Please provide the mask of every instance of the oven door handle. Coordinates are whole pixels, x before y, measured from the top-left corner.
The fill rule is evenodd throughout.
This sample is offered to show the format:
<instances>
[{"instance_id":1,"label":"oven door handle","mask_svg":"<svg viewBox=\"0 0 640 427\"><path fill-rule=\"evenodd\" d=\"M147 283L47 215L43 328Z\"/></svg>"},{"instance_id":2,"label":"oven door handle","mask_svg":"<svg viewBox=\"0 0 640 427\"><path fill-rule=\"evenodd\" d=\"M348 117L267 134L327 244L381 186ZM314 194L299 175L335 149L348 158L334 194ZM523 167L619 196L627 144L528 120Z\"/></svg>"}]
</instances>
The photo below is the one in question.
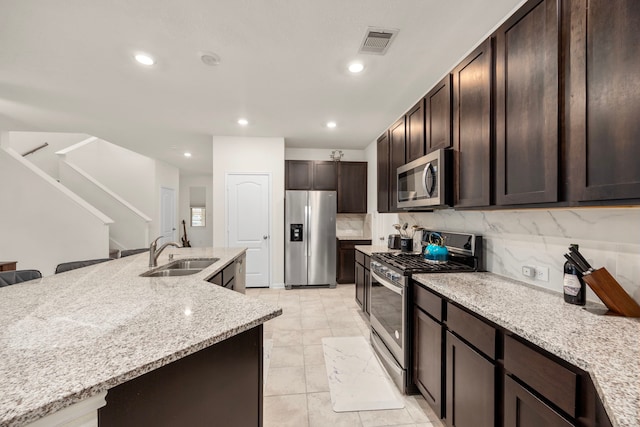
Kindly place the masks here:
<instances>
[{"instance_id":1,"label":"oven door handle","mask_svg":"<svg viewBox=\"0 0 640 427\"><path fill-rule=\"evenodd\" d=\"M395 293L399 295L403 295L403 288L399 286L397 286L381 277L373 271L370 271L371 276L379 283L383 286Z\"/></svg>"}]
</instances>

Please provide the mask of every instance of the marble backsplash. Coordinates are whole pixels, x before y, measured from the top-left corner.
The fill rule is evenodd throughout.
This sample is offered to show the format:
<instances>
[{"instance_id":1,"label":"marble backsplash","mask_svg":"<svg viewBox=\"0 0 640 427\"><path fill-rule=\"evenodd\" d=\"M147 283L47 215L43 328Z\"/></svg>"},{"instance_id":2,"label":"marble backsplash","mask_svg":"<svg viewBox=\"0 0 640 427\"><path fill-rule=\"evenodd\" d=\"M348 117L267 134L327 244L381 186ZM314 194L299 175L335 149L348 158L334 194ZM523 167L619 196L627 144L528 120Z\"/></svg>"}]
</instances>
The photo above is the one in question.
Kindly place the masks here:
<instances>
[{"instance_id":1,"label":"marble backsplash","mask_svg":"<svg viewBox=\"0 0 640 427\"><path fill-rule=\"evenodd\" d=\"M605 267L635 300L640 302L640 207L625 208L538 209L532 210L488 211L468 211L442 210L431 213L398 213L400 223L418 224L425 227L449 231L469 232L482 235L484 240L485 268L491 272L562 293L564 255L571 243L579 244L581 251L594 268ZM522 275L522 269L525 265L549 268L549 282L534 280ZM587 298L596 301L597 297L588 289Z\"/></svg>"},{"instance_id":2,"label":"marble backsplash","mask_svg":"<svg viewBox=\"0 0 640 427\"><path fill-rule=\"evenodd\" d=\"M366 239L371 239L371 215L367 214L337 214L336 219L336 235L339 237L362 237Z\"/></svg>"}]
</instances>

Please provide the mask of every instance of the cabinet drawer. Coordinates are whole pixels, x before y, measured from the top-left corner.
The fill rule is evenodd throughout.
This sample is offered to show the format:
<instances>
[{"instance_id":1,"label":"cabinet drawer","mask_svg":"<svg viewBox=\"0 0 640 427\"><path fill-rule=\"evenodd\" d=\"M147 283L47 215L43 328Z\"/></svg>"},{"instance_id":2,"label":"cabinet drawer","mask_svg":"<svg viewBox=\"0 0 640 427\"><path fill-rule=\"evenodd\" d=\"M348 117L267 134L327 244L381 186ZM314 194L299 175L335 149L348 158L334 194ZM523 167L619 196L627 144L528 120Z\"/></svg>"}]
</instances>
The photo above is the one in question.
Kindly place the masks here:
<instances>
[{"instance_id":1,"label":"cabinet drawer","mask_svg":"<svg viewBox=\"0 0 640 427\"><path fill-rule=\"evenodd\" d=\"M222 272L223 276L223 282L226 286L228 282L234 278L235 274L235 264L233 261L232 263L225 267Z\"/></svg>"},{"instance_id":2,"label":"cabinet drawer","mask_svg":"<svg viewBox=\"0 0 640 427\"><path fill-rule=\"evenodd\" d=\"M474 346L479 350L492 359L496 358L496 329L469 313L451 304L447 304L447 327L451 330Z\"/></svg>"},{"instance_id":3,"label":"cabinet drawer","mask_svg":"<svg viewBox=\"0 0 640 427\"><path fill-rule=\"evenodd\" d=\"M369 256L359 251L356 251L356 262L362 265L367 269L369 269L370 260Z\"/></svg>"},{"instance_id":4,"label":"cabinet drawer","mask_svg":"<svg viewBox=\"0 0 640 427\"><path fill-rule=\"evenodd\" d=\"M576 374L557 363L535 350L509 336L505 336L504 349L504 368L525 383L556 405L572 417L576 416L576 392L577 378Z\"/></svg>"},{"instance_id":5,"label":"cabinet drawer","mask_svg":"<svg viewBox=\"0 0 640 427\"><path fill-rule=\"evenodd\" d=\"M440 322L442 321L442 310L443 302L441 298L414 282L413 287L414 303L424 311Z\"/></svg>"}]
</instances>

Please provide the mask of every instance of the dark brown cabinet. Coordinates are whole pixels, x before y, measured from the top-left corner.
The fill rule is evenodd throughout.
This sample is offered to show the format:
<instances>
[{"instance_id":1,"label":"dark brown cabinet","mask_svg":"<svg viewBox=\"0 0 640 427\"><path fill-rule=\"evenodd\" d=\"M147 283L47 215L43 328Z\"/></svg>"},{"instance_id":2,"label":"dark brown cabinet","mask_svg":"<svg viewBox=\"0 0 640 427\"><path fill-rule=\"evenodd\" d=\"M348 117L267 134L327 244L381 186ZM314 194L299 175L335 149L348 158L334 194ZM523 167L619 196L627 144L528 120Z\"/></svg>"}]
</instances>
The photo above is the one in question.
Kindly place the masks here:
<instances>
[{"instance_id":1,"label":"dark brown cabinet","mask_svg":"<svg viewBox=\"0 0 640 427\"><path fill-rule=\"evenodd\" d=\"M397 168L405 164L405 144L406 140L405 127L405 120L403 116L389 130L389 146L390 150L389 159L390 170L389 174L390 186L389 184L390 191L389 192L390 198L389 203L391 212L403 211L397 207Z\"/></svg>"},{"instance_id":2,"label":"dark brown cabinet","mask_svg":"<svg viewBox=\"0 0 640 427\"><path fill-rule=\"evenodd\" d=\"M388 132L384 131L386 132L378 138L377 143L377 209L379 213L390 213L390 149Z\"/></svg>"},{"instance_id":3,"label":"dark brown cabinet","mask_svg":"<svg viewBox=\"0 0 640 427\"><path fill-rule=\"evenodd\" d=\"M336 280L338 284L355 283L356 275L355 267L356 259L356 254L355 245L370 245L372 240L343 240L337 239Z\"/></svg>"},{"instance_id":4,"label":"dark brown cabinet","mask_svg":"<svg viewBox=\"0 0 640 427\"><path fill-rule=\"evenodd\" d=\"M421 99L413 108L406 113L406 162L408 163L419 158L425 154L425 100Z\"/></svg>"},{"instance_id":5,"label":"dark brown cabinet","mask_svg":"<svg viewBox=\"0 0 640 427\"><path fill-rule=\"evenodd\" d=\"M471 347L447 331L446 338L446 413L445 417L446 425L450 427L495 427L495 366Z\"/></svg>"},{"instance_id":6,"label":"dark brown cabinet","mask_svg":"<svg viewBox=\"0 0 640 427\"><path fill-rule=\"evenodd\" d=\"M493 67L492 56L492 40L488 39L464 59L452 72L453 84L453 137L455 180L454 194L456 207L476 207L489 206L491 202L491 160L492 116L491 99Z\"/></svg>"},{"instance_id":7,"label":"dark brown cabinet","mask_svg":"<svg viewBox=\"0 0 640 427\"><path fill-rule=\"evenodd\" d=\"M440 419L443 415L442 399L443 379L443 362L442 358L443 354L443 326L437 322L416 306L414 313L414 352L413 356L414 364L413 368L414 382L436 414Z\"/></svg>"},{"instance_id":8,"label":"dark brown cabinet","mask_svg":"<svg viewBox=\"0 0 640 427\"><path fill-rule=\"evenodd\" d=\"M633 0L618 0L614 2L603 0L574 0L567 3L570 9L565 15L569 20L566 25L570 32L566 50L569 57L568 63L567 100L568 116L567 137L569 146L567 158L572 199L579 201L630 199L640 198L640 168L637 163L640 156L640 121L638 117L638 100L640 96L640 30L640 2Z\"/></svg>"},{"instance_id":9,"label":"dark brown cabinet","mask_svg":"<svg viewBox=\"0 0 640 427\"><path fill-rule=\"evenodd\" d=\"M367 213L367 162L338 162L338 176L337 207L338 213Z\"/></svg>"},{"instance_id":10,"label":"dark brown cabinet","mask_svg":"<svg viewBox=\"0 0 640 427\"><path fill-rule=\"evenodd\" d=\"M355 255L355 299L358 304L367 315L369 315L370 280L370 257L362 252L356 250Z\"/></svg>"},{"instance_id":11,"label":"dark brown cabinet","mask_svg":"<svg viewBox=\"0 0 640 427\"><path fill-rule=\"evenodd\" d=\"M574 425L565 419L550 407L508 376L505 376L504 393L504 427L570 427Z\"/></svg>"},{"instance_id":12,"label":"dark brown cabinet","mask_svg":"<svg viewBox=\"0 0 640 427\"><path fill-rule=\"evenodd\" d=\"M288 190L314 190L335 191L337 188L337 178L336 163L332 161L287 160L285 167L285 188Z\"/></svg>"},{"instance_id":13,"label":"dark brown cabinet","mask_svg":"<svg viewBox=\"0 0 640 427\"><path fill-rule=\"evenodd\" d=\"M426 152L429 153L436 150L451 147L451 76L447 75L430 90L425 97L426 111L425 122L426 126Z\"/></svg>"},{"instance_id":14,"label":"dark brown cabinet","mask_svg":"<svg viewBox=\"0 0 640 427\"><path fill-rule=\"evenodd\" d=\"M234 291L235 279L235 275L236 265L235 261L226 266L220 271L212 277L208 279L209 282L219 286L221 286Z\"/></svg>"},{"instance_id":15,"label":"dark brown cabinet","mask_svg":"<svg viewBox=\"0 0 640 427\"><path fill-rule=\"evenodd\" d=\"M509 205L552 202L558 201L558 164L559 146L558 117L559 51L558 0L553 0L529 1L504 23L496 34L496 205Z\"/></svg>"}]
</instances>

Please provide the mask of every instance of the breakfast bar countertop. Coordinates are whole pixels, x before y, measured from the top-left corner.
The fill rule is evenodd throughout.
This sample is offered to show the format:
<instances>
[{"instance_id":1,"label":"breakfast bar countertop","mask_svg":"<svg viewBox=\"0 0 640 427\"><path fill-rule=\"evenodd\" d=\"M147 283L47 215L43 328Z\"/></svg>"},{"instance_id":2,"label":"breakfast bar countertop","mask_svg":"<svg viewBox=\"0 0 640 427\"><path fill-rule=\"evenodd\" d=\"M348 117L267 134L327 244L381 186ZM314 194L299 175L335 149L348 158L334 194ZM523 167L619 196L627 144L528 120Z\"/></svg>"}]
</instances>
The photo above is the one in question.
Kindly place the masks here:
<instances>
[{"instance_id":1,"label":"breakfast bar countertop","mask_svg":"<svg viewBox=\"0 0 640 427\"><path fill-rule=\"evenodd\" d=\"M174 253L175 259L215 257L218 261L196 274L179 277L139 277L148 270L148 254L144 253L14 285L0 288L0 426L18 426L31 422L259 325L281 314L281 308L205 281L245 252L246 248L172 248L164 251L158 261L159 266L169 262L169 254Z\"/></svg>"},{"instance_id":2,"label":"breakfast bar countertop","mask_svg":"<svg viewBox=\"0 0 640 427\"><path fill-rule=\"evenodd\" d=\"M629 318L593 314L578 306L565 303L561 294L529 285L491 273L431 273L414 275L413 279L454 302L512 332L589 373L593 381L612 423L616 427L640 427L640 320Z\"/></svg>"}]
</instances>

